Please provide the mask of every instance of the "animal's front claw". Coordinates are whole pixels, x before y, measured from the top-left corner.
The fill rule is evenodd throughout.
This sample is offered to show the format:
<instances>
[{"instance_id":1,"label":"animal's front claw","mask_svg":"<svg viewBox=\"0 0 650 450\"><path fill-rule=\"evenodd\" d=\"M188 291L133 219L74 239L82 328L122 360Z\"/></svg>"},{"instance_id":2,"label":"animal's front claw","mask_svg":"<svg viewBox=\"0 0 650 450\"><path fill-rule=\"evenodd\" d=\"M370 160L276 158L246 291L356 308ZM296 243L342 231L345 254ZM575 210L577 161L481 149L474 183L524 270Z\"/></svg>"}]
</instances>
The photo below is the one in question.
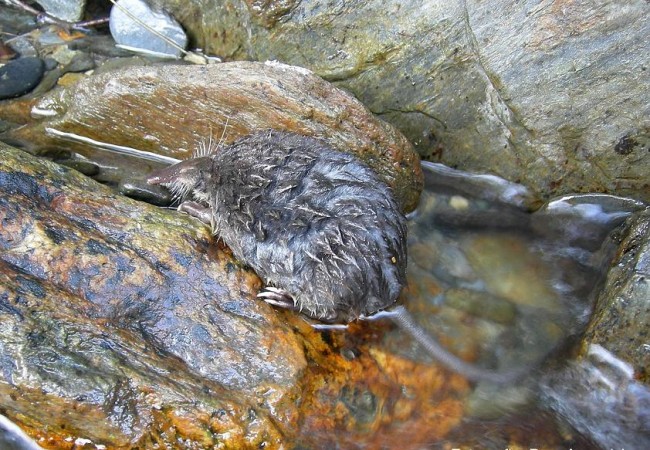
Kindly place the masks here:
<instances>
[{"instance_id":1,"label":"animal's front claw","mask_svg":"<svg viewBox=\"0 0 650 450\"><path fill-rule=\"evenodd\" d=\"M286 291L281 289L270 286L266 286L261 292L257 294L257 298L261 298L266 302L270 304L275 306L293 310L297 308L296 307L294 300L290 294Z\"/></svg>"},{"instance_id":2,"label":"animal's front claw","mask_svg":"<svg viewBox=\"0 0 650 450\"><path fill-rule=\"evenodd\" d=\"M197 218L204 223L210 225L212 218L211 209L193 201L185 201L179 205L178 210L186 213L192 216Z\"/></svg>"}]
</instances>

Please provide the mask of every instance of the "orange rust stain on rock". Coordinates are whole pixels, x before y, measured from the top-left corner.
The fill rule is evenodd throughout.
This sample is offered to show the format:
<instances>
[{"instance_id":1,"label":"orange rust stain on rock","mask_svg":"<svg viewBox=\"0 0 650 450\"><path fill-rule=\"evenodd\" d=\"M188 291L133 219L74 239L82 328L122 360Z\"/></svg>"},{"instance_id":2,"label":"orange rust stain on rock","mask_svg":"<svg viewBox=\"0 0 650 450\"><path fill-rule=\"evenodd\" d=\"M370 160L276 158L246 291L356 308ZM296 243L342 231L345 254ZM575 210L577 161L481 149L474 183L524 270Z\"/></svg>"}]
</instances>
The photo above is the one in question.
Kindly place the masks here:
<instances>
[{"instance_id":1,"label":"orange rust stain on rock","mask_svg":"<svg viewBox=\"0 0 650 450\"><path fill-rule=\"evenodd\" d=\"M301 408L302 420L298 440L306 445L333 446L367 446L371 448L415 448L433 440L443 438L463 417L463 397L469 391L469 385L462 377L450 374L438 368L393 355L371 341L381 338L382 331L368 335L368 324L352 324L346 332L318 334L311 331L304 335L310 364L303 379L303 394Z\"/></svg>"}]
</instances>

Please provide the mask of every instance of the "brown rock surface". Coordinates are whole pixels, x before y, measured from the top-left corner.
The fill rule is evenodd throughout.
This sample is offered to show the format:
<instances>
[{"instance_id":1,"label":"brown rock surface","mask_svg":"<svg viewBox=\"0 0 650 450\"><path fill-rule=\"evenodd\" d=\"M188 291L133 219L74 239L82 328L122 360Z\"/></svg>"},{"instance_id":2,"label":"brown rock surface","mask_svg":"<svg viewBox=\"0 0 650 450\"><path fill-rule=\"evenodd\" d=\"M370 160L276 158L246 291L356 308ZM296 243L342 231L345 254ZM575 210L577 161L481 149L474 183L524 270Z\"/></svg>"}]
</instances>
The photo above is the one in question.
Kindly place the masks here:
<instances>
[{"instance_id":1,"label":"brown rock surface","mask_svg":"<svg viewBox=\"0 0 650 450\"><path fill-rule=\"evenodd\" d=\"M201 143L213 139L229 143L256 130L274 128L322 138L339 150L356 154L377 172L394 190L396 197L405 210L414 210L424 181L418 156L404 136L391 126L375 117L360 103L350 95L304 69L273 63L234 62L204 66L167 65L129 68L89 77L70 87L49 94L34 107L33 113L47 119L19 128L10 136L40 150L50 150L54 147L71 148L70 144L46 130L53 129L116 145L127 146L160 153L182 159L189 157ZM84 152L78 145L72 147Z\"/></svg>"},{"instance_id":2,"label":"brown rock surface","mask_svg":"<svg viewBox=\"0 0 650 450\"><path fill-rule=\"evenodd\" d=\"M0 188L0 409L46 448L73 449L78 437L114 449L161 446L168 448L233 448L341 445L398 445L412 441L412 448L444 437L461 419L468 385L462 378L425 363L414 361L388 353L382 338L387 326L378 324L357 324L347 331L318 333L296 313L275 310L255 298L260 280L234 260L199 221L175 212L124 198L69 169L38 159L1 143Z\"/></svg>"},{"instance_id":3,"label":"brown rock surface","mask_svg":"<svg viewBox=\"0 0 650 450\"><path fill-rule=\"evenodd\" d=\"M650 61L646 43L650 30L647 0L628 1L623 8L619 1L556 1L552 2L500 0L486 1L411 0L407 1L355 0L340 2L317 0L306 2L271 0L262 2L247 0L157 0L181 22L198 47L228 60L277 60L309 69L355 94L370 110L405 133L422 156L457 168L483 173L487 171L524 184L544 196L573 192L608 192L650 201L648 177L650 170L650 98L647 84Z\"/></svg>"},{"instance_id":4,"label":"brown rock surface","mask_svg":"<svg viewBox=\"0 0 650 450\"><path fill-rule=\"evenodd\" d=\"M306 362L298 340L269 307L253 299L260 280L249 271L242 270L226 249L218 247L204 226L190 218L127 199L68 169L36 160L25 153L3 146L0 167L0 298L3 395L3 406L10 418L56 440L71 434L121 447L156 439L173 441L164 427L173 427L178 438L196 440L198 432L230 433L223 440L244 445L276 442L296 418L291 405ZM272 423L280 416L288 422ZM181 425L190 420L192 427Z\"/></svg>"}]
</instances>

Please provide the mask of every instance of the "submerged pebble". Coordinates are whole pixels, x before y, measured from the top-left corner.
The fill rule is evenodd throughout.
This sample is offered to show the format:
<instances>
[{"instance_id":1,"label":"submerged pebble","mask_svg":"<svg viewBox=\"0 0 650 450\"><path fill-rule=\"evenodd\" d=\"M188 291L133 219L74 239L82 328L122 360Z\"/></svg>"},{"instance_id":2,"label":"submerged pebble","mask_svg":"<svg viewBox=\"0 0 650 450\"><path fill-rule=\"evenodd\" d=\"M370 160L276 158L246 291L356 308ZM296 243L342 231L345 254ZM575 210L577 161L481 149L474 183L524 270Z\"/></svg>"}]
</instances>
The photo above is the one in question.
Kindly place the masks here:
<instances>
[{"instance_id":1,"label":"submerged pebble","mask_svg":"<svg viewBox=\"0 0 650 450\"><path fill-rule=\"evenodd\" d=\"M76 170L85 175L91 177L95 176L100 173L100 168L94 163L92 161L79 159L66 159L62 160L58 160L57 162L62 165L69 167Z\"/></svg>"},{"instance_id":2,"label":"submerged pebble","mask_svg":"<svg viewBox=\"0 0 650 450\"><path fill-rule=\"evenodd\" d=\"M450 288L445 293L445 304L452 308L458 309L479 317L499 323L510 324L516 319L517 310L514 304L502 298L483 292L471 289L457 288Z\"/></svg>"},{"instance_id":3,"label":"submerged pebble","mask_svg":"<svg viewBox=\"0 0 650 450\"><path fill-rule=\"evenodd\" d=\"M5 99L17 97L26 94L36 87L42 78L45 70L45 66L42 60L36 57L25 57L10 62L0 68L0 99Z\"/></svg>"}]
</instances>

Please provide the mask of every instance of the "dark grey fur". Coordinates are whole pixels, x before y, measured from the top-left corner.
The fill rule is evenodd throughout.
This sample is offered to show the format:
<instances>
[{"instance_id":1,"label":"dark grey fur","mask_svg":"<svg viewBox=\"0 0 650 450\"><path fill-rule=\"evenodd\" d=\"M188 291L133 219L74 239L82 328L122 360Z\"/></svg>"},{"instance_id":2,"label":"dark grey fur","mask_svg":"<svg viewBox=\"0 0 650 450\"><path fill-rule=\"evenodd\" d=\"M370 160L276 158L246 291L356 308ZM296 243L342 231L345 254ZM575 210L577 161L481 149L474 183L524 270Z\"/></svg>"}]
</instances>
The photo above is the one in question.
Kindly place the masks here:
<instances>
[{"instance_id":1,"label":"dark grey fur","mask_svg":"<svg viewBox=\"0 0 650 450\"><path fill-rule=\"evenodd\" d=\"M251 266L267 284L267 289L258 295L270 304L299 310L313 318L327 322L347 322L369 316L392 305L406 282L406 222L388 187L364 164L354 157L334 150L319 140L288 133L267 131L248 136L207 156L198 156L171 166L150 176L148 183L167 185L182 202L180 209L200 218L230 247L237 258ZM496 383L509 383L529 372L530 368L501 372L480 369L459 359L424 332L404 308L400 307L374 316L389 317L418 341L438 362L472 380Z\"/></svg>"},{"instance_id":2,"label":"dark grey fur","mask_svg":"<svg viewBox=\"0 0 650 450\"><path fill-rule=\"evenodd\" d=\"M149 178L150 183L166 185L185 202L182 208L211 224L213 232L229 246L237 258L251 266L270 288L259 296L272 304L295 308L312 317L326 322L348 322L362 315L369 315L394 303L406 281L406 222L388 186L380 180L372 170L353 156L334 150L320 140L283 132L265 131L248 136L207 156L193 158L160 171Z\"/></svg>"}]
</instances>

